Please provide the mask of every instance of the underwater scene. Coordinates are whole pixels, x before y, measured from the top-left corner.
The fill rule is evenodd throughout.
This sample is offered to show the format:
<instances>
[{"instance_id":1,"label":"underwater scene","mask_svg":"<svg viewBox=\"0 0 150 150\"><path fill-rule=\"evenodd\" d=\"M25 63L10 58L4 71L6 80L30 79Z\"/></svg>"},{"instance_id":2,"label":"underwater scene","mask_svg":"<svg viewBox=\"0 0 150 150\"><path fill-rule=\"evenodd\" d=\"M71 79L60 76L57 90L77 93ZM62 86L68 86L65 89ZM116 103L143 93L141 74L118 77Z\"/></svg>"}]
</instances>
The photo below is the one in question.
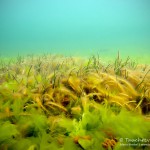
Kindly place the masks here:
<instances>
[{"instance_id":1,"label":"underwater scene","mask_svg":"<svg viewBox=\"0 0 150 150\"><path fill-rule=\"evenodd\" d=\"M150 150L150 0L38 0L0 0L0 150Z\"/></svg>"}]
</instances>

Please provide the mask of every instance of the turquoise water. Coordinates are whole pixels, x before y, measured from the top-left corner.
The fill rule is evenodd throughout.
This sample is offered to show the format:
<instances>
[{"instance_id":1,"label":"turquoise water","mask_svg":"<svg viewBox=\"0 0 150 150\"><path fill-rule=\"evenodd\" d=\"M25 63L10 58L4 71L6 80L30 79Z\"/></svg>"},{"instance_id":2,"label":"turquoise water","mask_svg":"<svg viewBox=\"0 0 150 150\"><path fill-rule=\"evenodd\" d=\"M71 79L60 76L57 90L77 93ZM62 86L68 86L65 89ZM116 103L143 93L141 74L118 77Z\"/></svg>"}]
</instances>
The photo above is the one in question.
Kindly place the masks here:
<instances>
[{"instance_id":1,"label":"turquoise water","mask_svg":"<svg viewBox=\"0 0 150 150\"><path fill-rule=\"evenodd\" d=\"M20 54L26 54L33 53L31 54L44 53L57 53L67 55L85 56L98 53L104 57L111 57L117 54L118 49L123 56L129 55L133 57L137 56L141 59L150 59L150 0L11 0L0 0L0 54L3 55L10 56Z\"/></svg>"}]
</instances>

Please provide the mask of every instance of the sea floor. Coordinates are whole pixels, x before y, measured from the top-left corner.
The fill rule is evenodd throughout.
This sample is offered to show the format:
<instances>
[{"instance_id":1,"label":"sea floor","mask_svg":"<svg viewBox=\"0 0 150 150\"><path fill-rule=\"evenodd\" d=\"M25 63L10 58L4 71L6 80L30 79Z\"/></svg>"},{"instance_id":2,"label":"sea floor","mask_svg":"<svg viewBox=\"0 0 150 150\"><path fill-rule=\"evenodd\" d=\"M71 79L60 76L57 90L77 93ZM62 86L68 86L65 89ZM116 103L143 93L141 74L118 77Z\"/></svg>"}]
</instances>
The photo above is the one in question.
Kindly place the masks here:
<instances>
[{"instance_id":1,"label":"sea floor","mask_svg":"<svg viewBox=\"0 0 150 150\"><path fill-rule=\"evenodd\" d=\"M30 55L24 57L19 56L14 59L6 59L0 58L0 149L3 150L85 150L140 150L146 150L150 149L150 64L139 64L128 57L123 60L118 53L115 59L110 61L102 61L98 55L94 55L88 58L70 57L59 55L42 55L38 56Z\"/></svg>"}]
</instances>

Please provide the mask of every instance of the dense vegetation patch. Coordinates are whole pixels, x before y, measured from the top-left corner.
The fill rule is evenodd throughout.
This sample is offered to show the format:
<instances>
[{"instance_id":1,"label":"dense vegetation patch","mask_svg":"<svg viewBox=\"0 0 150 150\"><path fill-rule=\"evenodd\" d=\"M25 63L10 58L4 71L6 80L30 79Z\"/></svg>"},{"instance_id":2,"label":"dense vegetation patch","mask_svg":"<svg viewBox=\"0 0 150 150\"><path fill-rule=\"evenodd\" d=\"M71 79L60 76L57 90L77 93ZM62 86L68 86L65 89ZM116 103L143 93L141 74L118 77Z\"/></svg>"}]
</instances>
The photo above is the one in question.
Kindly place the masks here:
<instances>
[{"instance_id":1,"label":"dense vegetation patch","mask_svg":"<svg viewBox=\"0 0 150 150\"><path fill-rule=\"evenodd\" d=\"M0 63L0 149L3 150L60 150L103 150L114 149L112 150L135 149L149 149L150 145L150 66L148 65L139 65L135 62L131 61L129 57L125 60L121 60L119 53L114 63L103 63L98 56L93 56L88 59L83 59L71 57L66 57L55 55L49 55L35 56L31 55L24 57L19 56L14 60L9 60L7 61L1 58ZM147 139L143 146L142 139ZM139 140L132 141L135 139L141 139Z\"/></svg>"}]
</instances>

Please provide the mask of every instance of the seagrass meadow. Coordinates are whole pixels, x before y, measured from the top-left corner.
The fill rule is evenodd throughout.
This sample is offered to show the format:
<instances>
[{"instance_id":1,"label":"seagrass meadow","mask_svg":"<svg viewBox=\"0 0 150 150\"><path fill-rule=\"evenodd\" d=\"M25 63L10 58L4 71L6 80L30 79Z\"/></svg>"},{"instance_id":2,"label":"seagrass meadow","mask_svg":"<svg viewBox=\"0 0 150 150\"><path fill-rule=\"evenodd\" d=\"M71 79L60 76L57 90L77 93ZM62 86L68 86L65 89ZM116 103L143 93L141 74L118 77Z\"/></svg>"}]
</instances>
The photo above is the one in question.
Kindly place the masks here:
<instances>
[{"instance_id":1,"label":"seagrass meadow","mask_svg":"<svg viewBox=\"0 0 150 150\"><path fill-rule=\"evenodd\" d=\"M94 55L88 58L81 58L58 55L50 55L50 54L35 56L36 55L19 56L14 59L8 59L0 58L0 150L148 150L150 147L150 64L142 65L138 64L127 57L126 59L122 59L119 54L114 61L108 63L101 60L99 55Z\"/></svg>"}]
</instances>

